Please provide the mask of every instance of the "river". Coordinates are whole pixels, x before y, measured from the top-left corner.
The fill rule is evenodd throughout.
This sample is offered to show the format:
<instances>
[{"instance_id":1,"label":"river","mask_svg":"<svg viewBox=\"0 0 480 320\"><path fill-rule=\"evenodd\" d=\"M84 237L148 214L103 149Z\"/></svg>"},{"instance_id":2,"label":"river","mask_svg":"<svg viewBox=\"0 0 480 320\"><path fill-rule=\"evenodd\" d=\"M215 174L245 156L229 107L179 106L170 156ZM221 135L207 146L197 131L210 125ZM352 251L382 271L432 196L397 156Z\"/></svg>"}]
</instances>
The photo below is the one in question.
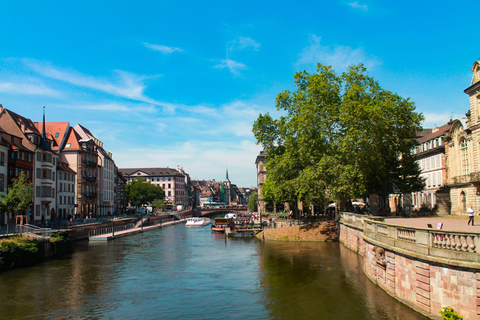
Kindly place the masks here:
<instances>
[{"instance_id":1,"label":"river","mask_svg":"<svg viewBox=\"0 0 480 320\"><path fill-rule=\"evenodd\" d=\"M362 258L337 243L310 243L264 242L251 238L233 238L226 241L223 235L212 234L209 227L199 228L186 228L182 225L176 225L102 243L82 242L75 244L75 253L63 259L51 260L33 267L0 273L0 319L297 319L427 319L389 296L365 277L362 270Z\"/></svg>"}]
</instances>

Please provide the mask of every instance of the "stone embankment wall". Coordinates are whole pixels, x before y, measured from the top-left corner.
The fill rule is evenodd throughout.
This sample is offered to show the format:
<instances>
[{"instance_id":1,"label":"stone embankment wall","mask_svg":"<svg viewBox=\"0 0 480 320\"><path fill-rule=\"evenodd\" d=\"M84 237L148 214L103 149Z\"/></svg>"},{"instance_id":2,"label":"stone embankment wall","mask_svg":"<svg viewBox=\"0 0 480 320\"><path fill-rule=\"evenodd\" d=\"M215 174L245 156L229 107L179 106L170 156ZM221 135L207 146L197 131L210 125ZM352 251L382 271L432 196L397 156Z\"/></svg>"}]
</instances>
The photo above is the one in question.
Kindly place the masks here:
<instances>
[{"instance_id":1,"label":"stone embankment wall","mask_svg":"<svg viewBox=\"0 0 480 320\"><path fill-rule=\"evenodd\" d=\"M362 221L363 217L342 214L340 222L340 242L365 258L363 269L368 278L395 298L430 318L441 319L439 312L443 307L451 307L466 319L480 319L480 250L476 250L480 243L477 235L465 233L462 234L432 229L410 228L366 220Z\"/></svg>"},{"instance_id":2,"label":"stone embankment wall","mask_svg":"<svg viewBox=\"0 0 480 320\"><path fill-rule=\"evenodd\" d=\"M263 240L297 241L333 241L338 239L338 228L335 222L329 221L330 222L311 223L304 225L294 226L290 226L287 224L283 224L277 223L277 228L267 229L258 234L257 237Z\"/></svg>"}]
</instances>

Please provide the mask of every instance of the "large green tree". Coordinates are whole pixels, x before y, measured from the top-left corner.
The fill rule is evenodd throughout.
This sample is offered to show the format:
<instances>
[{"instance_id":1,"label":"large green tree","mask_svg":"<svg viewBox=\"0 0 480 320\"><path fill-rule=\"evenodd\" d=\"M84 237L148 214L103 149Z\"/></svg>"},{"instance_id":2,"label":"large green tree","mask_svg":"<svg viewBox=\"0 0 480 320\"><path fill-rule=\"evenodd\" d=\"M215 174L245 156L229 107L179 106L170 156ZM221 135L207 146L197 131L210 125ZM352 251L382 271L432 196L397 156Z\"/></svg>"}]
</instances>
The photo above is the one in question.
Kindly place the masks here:
<instances>
[{"instance_id":1,"label":"large green tree","mask_svg":"<svg viewBox=\"0 0 480 320\"><path fill-rule=\"evenodd\" d=\"M420 129L423 116L415 111L414 103L380 87L377 81L370 77L363 65L352 66L339 77L330 66L318 64L317 72L312 74L305 71L299 72L294 75L296 91L284 91L277 96L276 103L277 110L282 111L284 115L275 120L268 114L260 114L253 127L253 131L257 141L266 152L268 178L275 190L274 197L277 202L287 201L294 204L298 201L322 203L327 196L335 199L364 196L379 191L386 182L394 183L405 191L414 191L422 188L422 180L419 176L420 171L410 151L416 144L415 136Z\"/></svg>"},{"instance_id":2,"label":"large green tree","mask_svg":"<svg viewBox=\"0 0 480 320\"><path fill-rule=\"evenodd\" d=\"M136 179L130 182L126 185L126 194L127 200L131 205L136 206L141 206L152 203L156 201L165 201L165 193L162 187L150 183L140 178L141 179Z\"/></svg>"},{"instance_id":3,"label":"large green tree","mask_svg":"<svg viewBox=\"0 0 480 320\"><path fill-rule=\"evenodd\" d=\"M15 225L16 223L16 216L21 215L25 212L28 207L32 205L33 197L33 184L28 181L24 172L21 172L18 178L13 179L13 184L9 189L7 195L3 196L0 202L0 212L10 212L14 214Z\"/></svg>"}]
</instances>

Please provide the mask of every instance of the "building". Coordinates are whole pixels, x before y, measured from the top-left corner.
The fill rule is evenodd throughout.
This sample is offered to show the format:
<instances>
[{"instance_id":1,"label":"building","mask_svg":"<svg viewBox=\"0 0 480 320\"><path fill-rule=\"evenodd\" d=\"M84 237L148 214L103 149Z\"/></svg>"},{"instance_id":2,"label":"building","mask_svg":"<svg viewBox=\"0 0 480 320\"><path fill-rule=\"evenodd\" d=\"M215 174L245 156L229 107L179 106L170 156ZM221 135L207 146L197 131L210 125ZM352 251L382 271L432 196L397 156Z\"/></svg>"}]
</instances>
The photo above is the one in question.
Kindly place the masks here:
<instances>
[{"instance_id":1,"label":"building","mask_svg":"<svg viewBox=\"0 0 480 320\"><path fill-rule=\"evenodd\" d=\"M13 184L13 179L18 178L21 172L24 172L28 183L33 183L34 161L35 152L30 150L23 146L22 142L22 138L10 134L1 128L0 129L0 193L5 196ZM15 224L13 213L3 212L0 217L0 224ZM33 210L30 209L24 214L24 218L23 222L34 221Z\"/></svg>"},{"instance_id":2,"label":"building","mask_svg":"<svg viewBox=\"0 0 480 320\"><path fill-rule=\"evenodd\" d=\"M34 224L43 224L49 221L56 219L56 172L58 155L52 150L53 140L47 138L45 130L45 113L42 125L0 106L0 126L7 132L22 139L22 146L34 153L33 164L33 173L32 171L34 189L33 212L29 209L30 213L26 213L28 222ZM29 153L25 153L18 149L16 157L27 165ZM13 178L17 175L16 169L9 178ZM37 127L42 126L42 133ZM13 154L17 151L13 151Z\"/></svg>"},{"instance_id":3,"label":"building","mask_svg":"<svg viewBox=\"0 0 480 320\"><path fill-rule=\"evenodd\" d=\"M96 198L98 209L96 212L96 216L106 216L112 214L117 211L116 207L115 196L116 179L115 174L115 165L112 153L103 148L103 142L99 140L86 128L79 124L77 124L74 128L77 133L84 139L90 140L94 142L98 160L97 164L98 168L97 185L98 188L97 199Z\"/></svg>"},{"instance_id":4,"label":"building","mask_svg":"<svg viewBox=\"0 0 480 320\"><path fill-rule=\"evenodd\" d=\"M255 165L256 163L257 179L257 189L258 212L262 213L266 211L266 207L265 203L263 199L263 186L267 177L267 173L265 163L266 165L266 153L265 151L261 151L259 155L256 158Z\"/></svg>"},{"instance_id":5,"label":"building","mask_svg":"<svg viewBox=\"0 0 480 320\"><path fill-rule=\"evenodd\" d=\"M162 187L165 192L165 200L168 207L182 205L188 205L186 202L188 198L186 192L185 175L174 169L168 168L131 168L119 169L127 183L139 178L142 178L151 183Z\"/></svg>"},{"instance_id":6,"label":"building","mask_svg":"<svg viewBox=\"0 0 480 320\"><path fill-rule=\"evenodd\" d=\"M463 91L469 96L470 107L466 115L467 119L465 128L459 120L452 121L449 134L445 137L446 143L447 185L450 189L451 214L467 214L467 209L472 205L476 210L480 209L480 101L480 61L476 61L472 66L473 76L470 86Z\"/></svg>"},{"instance_id":7,"label":"building","mask_svg":"<svg viewBox=\"0 0 480 320\"><path fill-rule=\"evenodd\" d=\"M447 178L445 147L445 135L449 134L451 124L450 122L439 127L431 129L424 129L417 138L418 144L413 151L417 158L417 162L421 170L420 176L425 180L425 188L420 192L412 193L412 201L413 209L417 211L424 210L436 210L442 213L449 213L450 208L448 192L444 188L446 184Z\"/></svg>"},{"instance_id":8,"label":"building","mask_svg":"<svg viewBox=\"0 0 480 320\"><path fill-rule=\"evenodd\" d=\"M58 212L57 219L60 220L67 220L75 216L75 190L76 172L65 162L59 160L57 164L57 208Z\"/></svg>"}]
</instances>

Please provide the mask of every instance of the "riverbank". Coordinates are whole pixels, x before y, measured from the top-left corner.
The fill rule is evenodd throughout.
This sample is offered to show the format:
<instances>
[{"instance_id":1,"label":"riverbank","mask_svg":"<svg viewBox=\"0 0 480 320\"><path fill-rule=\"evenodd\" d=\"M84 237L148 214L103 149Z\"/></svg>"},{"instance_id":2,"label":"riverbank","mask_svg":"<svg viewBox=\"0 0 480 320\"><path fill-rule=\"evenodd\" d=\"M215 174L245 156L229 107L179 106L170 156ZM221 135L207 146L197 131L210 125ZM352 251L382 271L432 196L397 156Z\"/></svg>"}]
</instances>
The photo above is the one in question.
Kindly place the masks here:
<instances>
[{"instance_id":1,"label":"riverbank","mask_svg":"<svg viewBox=\"0 0 480 320\"><path fill-rule=\"evenodd\" d=\"M257 238L264 240L291 241L337 241L339 236L339 231L336 223L332 221L326 222L316 222L298 226L287 226L269 229L267 229L258 234L257 233Z\"/></svg>"}]
</instances>

